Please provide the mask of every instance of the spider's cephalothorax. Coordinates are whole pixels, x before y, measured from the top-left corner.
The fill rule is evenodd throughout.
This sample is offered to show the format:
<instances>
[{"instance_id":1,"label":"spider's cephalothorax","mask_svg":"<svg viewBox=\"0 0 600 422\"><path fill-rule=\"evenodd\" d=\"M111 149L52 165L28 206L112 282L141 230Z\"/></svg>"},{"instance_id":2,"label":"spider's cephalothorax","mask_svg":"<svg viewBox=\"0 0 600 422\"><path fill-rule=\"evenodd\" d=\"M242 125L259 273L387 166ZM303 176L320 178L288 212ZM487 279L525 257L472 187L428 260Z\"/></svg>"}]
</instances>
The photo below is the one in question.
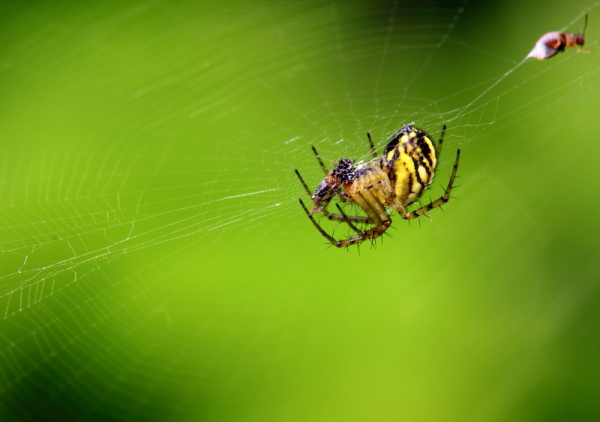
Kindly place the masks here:
<instances>
[{"instance_id":1,"label":"spider's cephalothorax","mask_svg":"<svg viewBox=\"0 0 600 422\"><path fill-rule=\"evenodd\" d=\"M327 170L314 146L313 150L326 176L312 195L306 184L296 169L296 173L305 189L313 201L313 208L309 211L301 199L299 201L309 218L322 235L328 239L334 246L343 247L381 236L392 223L387 208L395 209L404 219L413 219L445 203L449 200L458 165L460 154L458 149L450 181L442 197L411 212L407 211L407 207L418 199L433 180L446 126L444 126L437 148L427 133L411 125L405 125L388 143L381 157L377 157L370 135L368 137L373 157L371 161L355 166L352 160L342 158L331 172ZM331 220L344 221L357 235L347 239L336 240L325 232L314 219L313 215L323 212ZM337 203L340 214L329 213L326 209L332 198L337 195L342 202L355 204L361 207L368 216L347 216ZM361 223L375 227L365 230L359 229L354 223Z\"/></svg>"}]
</instances>

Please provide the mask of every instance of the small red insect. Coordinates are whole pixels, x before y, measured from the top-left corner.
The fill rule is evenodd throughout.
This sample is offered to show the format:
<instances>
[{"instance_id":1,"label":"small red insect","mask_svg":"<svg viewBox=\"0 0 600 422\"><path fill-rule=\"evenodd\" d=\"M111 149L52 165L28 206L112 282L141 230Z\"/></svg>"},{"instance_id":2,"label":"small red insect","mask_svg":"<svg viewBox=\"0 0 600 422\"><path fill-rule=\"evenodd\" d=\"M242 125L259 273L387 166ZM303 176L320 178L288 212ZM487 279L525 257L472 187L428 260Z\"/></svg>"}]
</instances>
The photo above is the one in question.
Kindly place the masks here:
<instances>
[{"instance_id":1,"label":"small red insect","mask_svg":"<svg viewBox=\"0 0 600 422\"><path fill-rule=\"evenodd\" d=\"M580 48L584 45L585 32L587 28L588 18L586 14L585 19L585 26L582 34L579 33L575 34L558 31L550 32L543 35L537 42L527 57L532 57L541 60L549 58L554 56L560 52L564 51L566 47L571 47L578 51L589 53L591 51Z\"/></svg>"}]
</instances>

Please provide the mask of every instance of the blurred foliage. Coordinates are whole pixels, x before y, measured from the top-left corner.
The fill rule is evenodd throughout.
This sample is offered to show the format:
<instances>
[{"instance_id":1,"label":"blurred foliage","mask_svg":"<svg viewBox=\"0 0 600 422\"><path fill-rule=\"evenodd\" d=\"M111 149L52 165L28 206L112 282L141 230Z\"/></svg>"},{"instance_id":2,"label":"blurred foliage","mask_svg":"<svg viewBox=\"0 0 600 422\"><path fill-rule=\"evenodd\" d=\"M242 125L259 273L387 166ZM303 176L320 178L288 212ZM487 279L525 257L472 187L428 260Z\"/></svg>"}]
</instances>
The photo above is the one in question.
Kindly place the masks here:
<instances>
[{"instance_id":1,"label":"blurred foliage","mask_svg":"<svg viewBox=\"0 0 600 422\"><path fill-rule=\"evenodd\" d=\"M0 135L4 151L1 170L0 279L0 420L398 421L596 420L600 417L598 369L600 316L597 168L600 52L596 42L598 14L592 7L586 44L593 54L564 53L551 60L518 64L543 32L564 28L575 32L587 8L553 0L542 8L534 1L448 3L344 2L59 2L4 3L0 15ZM411 120L436 135L444 122L448 123L447 141L432 197L442 192L456 147L463 148L456 199L418 224L395 219L391 239L347 251L328 248L296 203L303 191L292 171L298 167L313 187L322 176L309 147L315 144L328 163L341 157L366 158L366 132L371 131L379 149L394 131Z\"/></svg>"}]
</instances>

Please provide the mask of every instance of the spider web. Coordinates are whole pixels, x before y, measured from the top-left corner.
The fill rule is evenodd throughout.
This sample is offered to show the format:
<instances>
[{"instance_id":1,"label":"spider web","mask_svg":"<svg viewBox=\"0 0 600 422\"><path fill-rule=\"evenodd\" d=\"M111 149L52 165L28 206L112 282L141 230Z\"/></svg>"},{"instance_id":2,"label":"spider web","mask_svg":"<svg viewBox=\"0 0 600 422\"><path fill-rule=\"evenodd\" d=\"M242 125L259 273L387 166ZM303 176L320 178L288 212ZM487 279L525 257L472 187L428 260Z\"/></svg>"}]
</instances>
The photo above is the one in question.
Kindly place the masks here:
<instances>
[{"instance_id":1,"label":"spider web","mask_svg":"<svg viewBox=\"0 0 600 422\"><path fill-rule=\"evenodd\" d=\"M504 420L600 414L593 368L599 348L595 334L600 323L595 212L598 205L596 167L600 56L597 43L598 3L553 2L540 10L536 2L267 2L261 3L148 1L137 3L106 2L2 5L0 133L4 142L0 175L0 315L0 420L72 419L77 420ZM315 146L328 166L342 157L369 160L368 131L379 152L402 125L413 122L436 138L445 123L448 127L436 181L427 194L437 199L448 179L455 150L461 147L460 186L445 209L410 225L396 216L391 236L346 252L330 249L302 213L297 197L307 198L293 171L298 168L312 190L324 176L309 147ZM524 60L539 35L556 29L575 32L588 13L590 23L585 43L591 55L569 50L547 61ZM336 239L353 235L343 224L318 220Z\"/></svg>"}]
</instances>

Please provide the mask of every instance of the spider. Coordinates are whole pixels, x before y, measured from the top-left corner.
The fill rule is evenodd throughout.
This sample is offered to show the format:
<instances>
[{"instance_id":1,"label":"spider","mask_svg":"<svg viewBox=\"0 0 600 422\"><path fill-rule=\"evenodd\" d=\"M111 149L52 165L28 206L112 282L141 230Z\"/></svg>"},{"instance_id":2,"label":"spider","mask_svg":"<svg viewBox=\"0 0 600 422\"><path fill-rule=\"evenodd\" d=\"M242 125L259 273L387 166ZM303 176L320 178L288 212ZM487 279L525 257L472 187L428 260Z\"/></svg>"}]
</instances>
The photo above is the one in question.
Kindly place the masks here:
<instances>
[{"instance_id":1,"label":"spider","mask_svg":"<svg viewBox=\"0 0 600 422\"><path fill-rule=\"evenodd\" d=\"M459 164L460 150L457 150L456 158L448 185L442 197L413 211L408 211L407 207L418 199L432 182L440 153L446 128L445 124L436 147L427 133L409 124L398 131L385 148L382 156L378 157L371 137L367 134L371 153L373 157L371 161L355 166L354 161L343 157L329 172L315 148L311 147L326 176L312 195L307 185L297 169L295 171L302 185L314 203L310 212L300 198L299 201L307 216L319 232L336 247L345 247L381 236L392 223L388 208L396 210L402 218L410 220L418 217L427 212L448 202ZM324 231L315 220L313 215L323 213L331 220L345 222L357 235L338 241ZM338 215L327 211L327 206L336 194L342 203L357 204L368 216L347 216L337 202ZM374 227L364 230L359 229L354 223L359 223Z\"/></svg>"}]
</instances>

